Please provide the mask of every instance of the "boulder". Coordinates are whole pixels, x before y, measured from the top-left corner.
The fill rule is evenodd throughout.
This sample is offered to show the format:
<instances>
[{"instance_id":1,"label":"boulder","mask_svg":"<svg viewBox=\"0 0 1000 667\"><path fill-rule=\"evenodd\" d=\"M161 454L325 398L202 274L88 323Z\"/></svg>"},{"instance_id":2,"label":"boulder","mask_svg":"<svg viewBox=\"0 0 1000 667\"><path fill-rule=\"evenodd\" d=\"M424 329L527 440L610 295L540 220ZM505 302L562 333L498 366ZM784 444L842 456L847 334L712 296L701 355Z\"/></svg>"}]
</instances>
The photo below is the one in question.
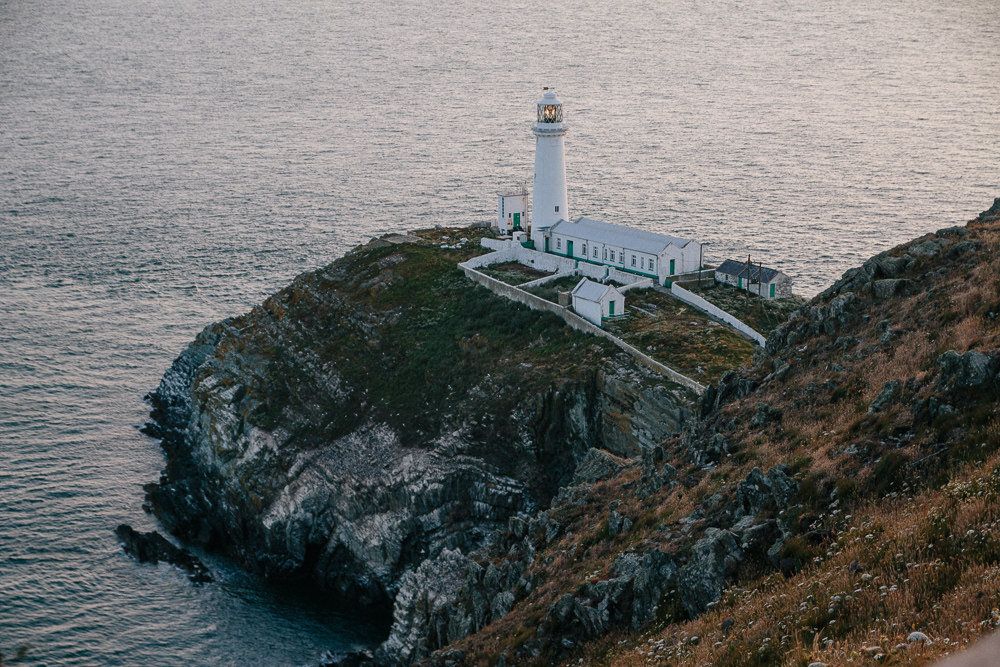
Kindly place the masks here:
<instances>
[{"instance_id":1,"label":"boulder","mask_svg":"<svg viewBox=\"0 0 1000 667\"><path fill-rule=\"evenodd\" d=\"M609 515L608 526L608 534L612 537L614 537L628 531L632 525L632 521L626 517L620 514L616 511L612 510Z\"/></svg>"},{"instance_id":2,"label":"boulder","mask_svg":"<svg viewBox=\"0 0 1000 667\"><path fill-rule=\"evenodd\" d=\"M754 428L762 428L773 422L780 420L782 415L781 410L772 408L769 404L762 402L758 404L757 412L750 422L750 426Z\"/></svg>"},{"instance_id":3,"label":"boulder","mask_svg":"<svg viewBox=\"0 0 1000 667\"><path fill-rule=\"evenodd\" d=\"M616 559L612 567L612 572L620 577L632 579L632 592L631 627L636 630L655 618L658 603L663 591L675 583L677 575L677 566L669 555L657 549L641 556L633 552L622 553Z\"/></svg>"}]
</instances>

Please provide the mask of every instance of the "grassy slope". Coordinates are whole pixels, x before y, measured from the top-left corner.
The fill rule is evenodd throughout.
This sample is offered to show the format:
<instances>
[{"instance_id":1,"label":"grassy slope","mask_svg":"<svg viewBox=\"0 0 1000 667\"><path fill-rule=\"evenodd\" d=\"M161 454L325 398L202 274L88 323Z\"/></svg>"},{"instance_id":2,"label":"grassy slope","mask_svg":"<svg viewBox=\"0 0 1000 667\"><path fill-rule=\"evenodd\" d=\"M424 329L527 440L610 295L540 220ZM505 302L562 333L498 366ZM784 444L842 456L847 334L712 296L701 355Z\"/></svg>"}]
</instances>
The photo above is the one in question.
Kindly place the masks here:
<instances>
[{"instance_id":1,"label":"grassy slope","mask_svg":"<svg viewBox=\"0 0 1000 667\"><path fill-rule=\"evenodd\" d=\"M713 321L700 312L670 296L651 289L626 292L627 318L607 323L608 330L659 361L702 383L717 382L724 372L748 363L752 357L754 345L733 331Z\"/></svg>"},{"instance_id":2,"label":"grassy slope","mask_svg":"<svg viewBox=\"0 0 1000 667\"><path fill-rule=\"evenodd\" d=\"M555 315L538 312L494 295L465 278L455 264L483 251L474 237L463 249L442 249L432 240L382 247L372 243L318 271L304 274L261 306L229 323L234 331L218 348L220 358L235 352L266 371L247 389L259 404L251 419L264 428L290 424L290 411L316 406L299 435L304 445L341 436L367 421L386 422L402 433L407 445L421 445L449 423L507 413L520 401L558 381L571 380L592 372L604 358L620 354L610 343L571 330ZM335 391L321 385L317 378L332 367L339 381ZM470 230L438 230L425 236L459 235L470 236ZM517 388L494 396L497 387Z\"/></svg>"},{"instance_id":3,"label":"grassy slope","mask_svg":"<svg viewBox=\"0 0 1000 667\"><path fill-rule=\"evenodd\" d=\"M670 598L660 601L660 620L640 634L620 629L561 658L566 665L741 665L874 664L926 664L965 645L1000 624L1000 426L996 384L970 391L939 385L935 362L945 350L995 352L1000 346L1000 223L970 223L971 236L984 248L979 254L949 260L944 254L919 258L903 277L916 281L909 295L882 301L862 292L858 320L845 332L815 335L780 350L781 360L763 362L744 374L762 382L782 360L791 365L783 380L770 379L758 391L710 415L708 426L719 429L733 443L736 454L708 473L691 464L680 441L667 444L683 484L641 500L627 490L640 473L635 467L614 480L597 485L582 500L556 509L554 517L567 523L567 535L538 555L532 568L542 583L512 613L454 646L468 652L467 664L493 664L504 649L507 664L552 664L554 655L518 660L516 647L531 641L537 625L554 601L587 579L607 576L614 557L623 550L658 547L682 557L705 523L678 524L712 493L730 498L735 484L752 468L787 463L802 487L786 520L798 529L832 529L834 540L814 545L801 536L788 541L782 555L791 566L789 579L761 564L745 564L718 605L699 619L688 620ZM608 502L619 501L618 511L635 521L632 530L613 539L607 536ZM904 382L900 395L881 413L869 414L867 409L889 379ZM761 401L784 410L782 420L761 429L748 426ZM954 413L931 417L916 408L932 398L955 407ZM913 628L928 634L935 643L900 648ZM845 334L859 340L846 351L843 344ZM885 341L882 322L896 333Z\"/></svg>"}]
</instances>

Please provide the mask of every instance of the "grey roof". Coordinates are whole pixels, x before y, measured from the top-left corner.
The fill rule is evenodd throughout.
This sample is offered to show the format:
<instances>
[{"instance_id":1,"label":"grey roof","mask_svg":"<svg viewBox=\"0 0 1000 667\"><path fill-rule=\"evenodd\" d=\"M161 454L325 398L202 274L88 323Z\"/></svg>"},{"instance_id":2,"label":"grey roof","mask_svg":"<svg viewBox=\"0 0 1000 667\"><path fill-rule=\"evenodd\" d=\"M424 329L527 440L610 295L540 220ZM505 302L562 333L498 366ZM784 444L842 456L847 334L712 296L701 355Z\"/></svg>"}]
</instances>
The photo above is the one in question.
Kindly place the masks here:
<instances>
[{"instance_id":1,"label":"grey roof","mask_svg":"<svg viewBox=\"0 0 1000 667\"><path fill-rule=\"evenodd\" d=\"M747 278L747 263L727 259L716 268L716 273L723 273L737 277ZM769 283L773 280L775 276L782 272L780 270L766 267L761 268L760 266L751 264L749 275L751 282L758 282ZM758 279L762 277L762 282Z\"/></svg>"},{"instance_id":2,"label":"grey roof","mask_svg":"<svg viewBox=\"0 0 1000 667\"><path fill-rule=\"evenodd\" d=\"M595 302L599 302L609 290L616 290L612 285L606 285L588 280L587 278L583 278L572 291L572 295L587 301Z\"/></svg>"},{"instance_id":3,"label":"grey roof","mask_svg":"<svg viewBox=\"0 0 1000 667\"><path fill-rule=\"evenodd\" d=\"M692 240L603 222L580 216L575 222L560 220L549 229L550 234L559 232L591 241L657 255L671 244L684 248Z\"/></svg>"}]
</instances>

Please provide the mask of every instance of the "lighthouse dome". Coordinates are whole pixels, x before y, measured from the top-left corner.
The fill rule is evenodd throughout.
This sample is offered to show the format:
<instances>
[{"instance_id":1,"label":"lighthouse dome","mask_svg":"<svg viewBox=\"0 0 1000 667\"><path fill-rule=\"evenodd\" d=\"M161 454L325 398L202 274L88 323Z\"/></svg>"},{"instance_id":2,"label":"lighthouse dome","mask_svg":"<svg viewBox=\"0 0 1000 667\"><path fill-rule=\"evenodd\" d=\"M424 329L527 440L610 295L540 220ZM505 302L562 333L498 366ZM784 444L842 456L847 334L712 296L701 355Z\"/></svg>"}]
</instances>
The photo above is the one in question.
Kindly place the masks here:
<instances>
[{"instance_id":1,"label":"lighthouse dome","mask_svg":"<svg viewBox=\"0 0 1000 667\"><path fill-rule=\"evenodd\" d=\"M541 100L537 104L537 123L563 123L563 108L562 103L556 96L554 90L546 89Z\"/></svg>"}]
</instances>

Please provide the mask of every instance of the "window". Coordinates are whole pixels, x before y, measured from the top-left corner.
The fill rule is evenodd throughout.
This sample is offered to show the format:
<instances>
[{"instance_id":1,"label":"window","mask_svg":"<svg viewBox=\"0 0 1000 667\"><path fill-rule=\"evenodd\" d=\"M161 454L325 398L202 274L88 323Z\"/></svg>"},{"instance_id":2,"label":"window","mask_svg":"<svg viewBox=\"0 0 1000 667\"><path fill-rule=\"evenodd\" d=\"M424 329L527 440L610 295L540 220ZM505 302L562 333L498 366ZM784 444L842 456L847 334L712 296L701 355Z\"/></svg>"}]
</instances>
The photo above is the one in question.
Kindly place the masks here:
<instances>
[{"instance_id":1,"label":"window","mask_svg":"<svg viewBox=\"0 0 1000 667\"><path fill-rule=\"evenodd\" d=\"M631 264L634 268L636 265L636 257L637 256L633 255L631 257Z\"/></svg>"},{"instance_id":2,"label":"window","mask_svg":"<svg viewBox=\"0 0 1000 667\"><path fill-rule=\"evenodd\" d=\"M655 259L650 259L649 262L649 270L652 272L656 271L655 270Z\"/></svg>"},{"instance_id":3,"label":"window","mask_svg":"<svg viewBox=\"0 0 1000 667\"><path fill-rule=\"evenodd\" d=\"M587 247L585 243L581 245L581 255L585 257L586 257L587 253Z\"/></svg>"},{"instance_id":4,"label":"window","mask_svg":"<svg viewBox=\"0 0 1000 667\"><path fill-rule=\"evenodd\" d=\"M557 249L561 249L561 238L557 238Z\"/></svg>"},{"instance_id":5,"label":"window","mask_svg":"<svg viewBox=\"0 0 1000 667\"><path fill-rule=\"evenodd\" d=\"M640 258L640 268L645 268L645 259L641 257Z\"/></svg>"},{"instance_id":6,"label":"window","mask_svg":"<svg viewBox=\"0 0 1000 667\"><path fill-rule=\"evenodd\" d=\"M559 211L559 206L555 206L555 212L558 213Z\"/></svg>"},{"instance_id":7,"label":"window","mask_svg":"<svg viewBox=\"0 0 1000 667\"><path fill-rule=\"evenodd\" d=\"M593 249L592 254L594 258L597 258L598 256L598 249L595 247L593 247Z\"/></svg>"},{"instance_id":8,"label":"window","mask_svg":"<svg viewBox=\"0 0 1000 667\"><path fill-rule=\"evenodd\" d=\"M606 248L604 248L603 253L603 259L606 260L608 259L608 252Z\"/></svg>"}]
</instances>

